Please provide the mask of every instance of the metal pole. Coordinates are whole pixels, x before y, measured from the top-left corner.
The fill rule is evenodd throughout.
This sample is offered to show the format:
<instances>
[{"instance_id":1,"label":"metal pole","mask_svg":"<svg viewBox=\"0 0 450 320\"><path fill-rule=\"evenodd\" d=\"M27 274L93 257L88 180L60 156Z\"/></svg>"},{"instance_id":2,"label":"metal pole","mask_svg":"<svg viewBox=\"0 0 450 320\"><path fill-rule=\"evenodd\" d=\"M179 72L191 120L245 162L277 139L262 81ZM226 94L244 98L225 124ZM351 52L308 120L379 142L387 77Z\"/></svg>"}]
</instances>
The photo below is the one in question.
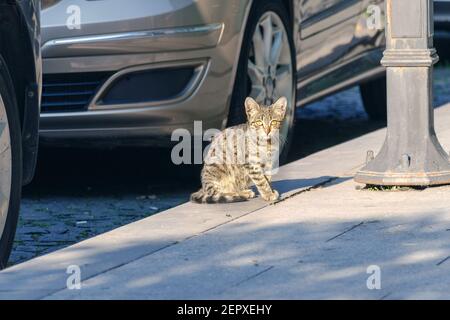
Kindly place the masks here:
<instances>
[{"instance_id":1,"label":"metal pole","mask_svg":"<svg viewBox=\"0 0 450 320\"><path fill-rule=\"evenodd\" d=\"M387 92L388 122L387 137L381 151L375 159L368 158L368 164L356 175L355 180L360 183L375 185L400 186L425 186L450 184L450 164L448 160L448 156L438 141L434 128L434 112L432 104L433 92L433 66L439 59L436 51L433 47L433 0L387 0L386 47L381 64L387 68Z\"/></svg>"}]
</instances>

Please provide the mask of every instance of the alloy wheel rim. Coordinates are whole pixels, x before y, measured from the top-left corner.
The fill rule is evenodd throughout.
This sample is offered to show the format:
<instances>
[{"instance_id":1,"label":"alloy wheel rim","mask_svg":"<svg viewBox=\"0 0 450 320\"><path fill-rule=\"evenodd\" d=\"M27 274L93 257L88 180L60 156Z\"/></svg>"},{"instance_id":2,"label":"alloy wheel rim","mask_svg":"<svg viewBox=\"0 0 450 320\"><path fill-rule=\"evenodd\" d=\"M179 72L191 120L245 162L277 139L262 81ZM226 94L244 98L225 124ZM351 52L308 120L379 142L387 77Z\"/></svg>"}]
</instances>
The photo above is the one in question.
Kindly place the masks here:
<instances>
[{"instance_id":1,"label":"alloy wheel rim","mask_svg":"<svg viewBox=\"0 0 450 320\"><path fill-rule=\"evenodd\" d=\"M273 103L279 98L285 96L288 101L288 105L286 119L280 130L281 146L282 150L287 139L289 129L294 118L294 101L295 95L293 79L293 58L287 32L282 20L278 14L272 11L267 11L259 20L252 38L252 46L248 61L248 77L250 85L249 95L256 100L259 104L269 105Z\"/></svg>"},{"instance_id":2,"label":"alloy wheel rim","mask_svg":"<svg viewBox=\"0 0 450 320\"><path fill-rule=\"evenodd\" d=\"M0 238L2 237L5 230L6 221L9 208L9 203L11 190L12 172L12 163L11 144L9 127L6 110L6 109L2 98L0 94Z\"/></svg>"}]
</instances>

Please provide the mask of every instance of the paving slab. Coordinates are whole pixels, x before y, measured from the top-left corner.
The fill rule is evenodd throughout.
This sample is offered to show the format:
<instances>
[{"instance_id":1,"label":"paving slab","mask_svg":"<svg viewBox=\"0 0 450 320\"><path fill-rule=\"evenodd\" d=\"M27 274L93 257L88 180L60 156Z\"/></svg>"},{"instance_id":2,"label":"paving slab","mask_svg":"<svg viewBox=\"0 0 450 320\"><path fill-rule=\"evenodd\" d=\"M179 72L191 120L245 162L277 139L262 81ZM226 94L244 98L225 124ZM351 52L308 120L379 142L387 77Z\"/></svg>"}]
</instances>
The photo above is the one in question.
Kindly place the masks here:
<instances>
[{"instance_id":1,"label":"paving slab","mask_svg":"<svg viewBox=\"0 0 450 320\"><path fill-rule=\"evenodd\" d=\"M432 188L423 191L381 192L357 190L352 178L357 169L363 165L367 149L378 151L386 133L383 129L318 153L283 167L275 182L275 186L283 195L283 200L275 205L269 205L258 199L243 203L227 205L202 205L186 204L47 255L32 260L0 272L0 299L254 299L364 298L377 299L416 298L450 298L450 212L449 187ZM438 135L444 145L450 146L450 104L437 110L436 115ZM68 290L66 284L68 276L66 269L73 264L81 267L82 290ZM367 269L372 265L381 269L382 290L368 290L367 285Z\"/></svg>"},{"instance_id":2,"label":"paving slab","mask_svg":"<svg viewBox=\"0 0 450 320\"><path fill-rule=\"evenodd\" d=\"M51 299L271 299L319 299L446 298L450 298L450 261L442 263L450 254L450 211L447 206L437 203L450 192L449 187L433 190L405 192L386 192L358 191L351 180L340 179L334 183L287 200L280 207L272 206L233 221L193 239L158 252L86 281L81 291L66 290L47 297ZM381 269L381 290L367 290L367 268L375 265Z\"/></svg>"}]
</instances>

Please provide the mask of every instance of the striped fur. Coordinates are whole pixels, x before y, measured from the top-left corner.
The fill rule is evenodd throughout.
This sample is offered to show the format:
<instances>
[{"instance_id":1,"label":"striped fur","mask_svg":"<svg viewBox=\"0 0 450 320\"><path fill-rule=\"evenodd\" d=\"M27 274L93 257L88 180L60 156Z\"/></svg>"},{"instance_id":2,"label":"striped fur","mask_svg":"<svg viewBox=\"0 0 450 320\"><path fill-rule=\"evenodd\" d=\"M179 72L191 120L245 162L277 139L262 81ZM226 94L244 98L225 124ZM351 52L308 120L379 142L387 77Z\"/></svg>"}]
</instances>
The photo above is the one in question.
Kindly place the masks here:
<instances>
[{"instance_id":1,"label":"striped fur","mask_svg":"<svg viewBox=\"0 0 450 320\"><path fill-rule=\"evenodd\" d=\"M191 202L202 204L228 203L241 202L248 200L246 197L233 194L221 194L218 192L215 193L210 195L204 193L203 190L201 190L191 195Z\"/></svg>"},{"instance_id":2,"label":"striped fur","mask_svg":"<svg viewBox=\"0 0 450 320\"><path fill-rule=\"evenodd\" d=\"M273 105L268 107L257 104L253 99L248 98L245 104L248 121L244 124L227 129L213 139L205 160L205 165L201 173L202 187L198 192L191 195L191 202L202 204L239 202L246 201L257 196L250 188L254 185L264 200L271 202L278 200L280 194L271 187L273 163L273 155L278 153L277 144L273 143L274 138L278 133L280 127L285 117L287 102L285 98L280 99Z\"/></svg>"}]
</instances>

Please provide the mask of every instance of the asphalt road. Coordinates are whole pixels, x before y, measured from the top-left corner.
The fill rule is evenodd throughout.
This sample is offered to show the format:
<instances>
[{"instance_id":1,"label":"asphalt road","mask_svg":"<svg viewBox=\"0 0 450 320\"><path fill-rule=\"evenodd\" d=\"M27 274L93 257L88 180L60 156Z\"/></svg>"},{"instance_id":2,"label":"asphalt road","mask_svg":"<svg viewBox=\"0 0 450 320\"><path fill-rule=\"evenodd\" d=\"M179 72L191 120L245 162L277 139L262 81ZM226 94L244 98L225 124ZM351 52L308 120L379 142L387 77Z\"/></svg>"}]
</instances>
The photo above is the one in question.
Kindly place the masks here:
<instances>
[{"instance_id":1,"label":"asphalt road","mask_svg":"<svg viewBox=\"0 0 450 320\"><path fill-rule=\"evenodd\" d=\"M167 150L149 149L136 149L94 150L47 148L42 147L40 153L36 179L24 191L20 220L10 264L15 264L61 248L154 214L187 201L190 193L199 187L199 167L171 165L170 154ZM369 121L364 112L358 89L353 88L313 104L304 109L298 111L295 138L289 160L293 161L382 127L383 123ZM450 102L450 68L438 68L435 73L435 106Z\"/></svg>"}]
</instances>

